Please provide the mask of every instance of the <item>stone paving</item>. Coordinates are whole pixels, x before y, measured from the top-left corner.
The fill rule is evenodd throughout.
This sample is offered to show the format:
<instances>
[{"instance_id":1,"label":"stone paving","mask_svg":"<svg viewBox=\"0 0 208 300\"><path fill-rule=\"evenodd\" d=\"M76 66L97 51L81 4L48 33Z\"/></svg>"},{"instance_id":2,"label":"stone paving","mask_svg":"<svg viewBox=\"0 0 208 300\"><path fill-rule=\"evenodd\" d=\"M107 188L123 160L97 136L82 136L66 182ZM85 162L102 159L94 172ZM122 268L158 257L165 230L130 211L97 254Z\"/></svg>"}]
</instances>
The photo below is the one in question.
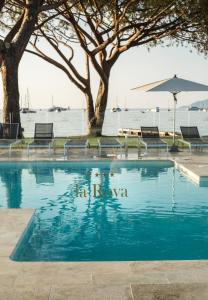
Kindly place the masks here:
<instances>
[{"instance_id":1,"label":"stone paving","mask_svg":"<svg viewBox=\"0 0 208 300\"><path fill-rule=\"evenodd\" d=\"M31 218L35 210L29 209L6 209L0 208L0 300L20 300L24 299L28 300L32 300L36 299L41 300L63 300L67 299L72 300L99 300L159 300L196 300L200 299L204 300L208 299L208 261L159 261L137 262L42 262L14 262L9 258L16 244ZM139 157L137 151L129 149L128 159L170 159L199 176L207 176L208 164L207 153L191 153L185 152L174 155L159 153L153 153ZM55 155L49 158L47 153L36 151L30 156L29 160L64 160L62 151L57 151ZM11 159L5 151L0 151L0 160L28 160L27 154L23 151L18 150L13 152ZM87 159L101 159L96 157L96 153L93 150L88 154ZM76 151L70 154L70 159L79 159L80 153ZM108 158L107 151L102 159ZM117 159L116 153L111 159Z\"/></svg>"}]
</instances>

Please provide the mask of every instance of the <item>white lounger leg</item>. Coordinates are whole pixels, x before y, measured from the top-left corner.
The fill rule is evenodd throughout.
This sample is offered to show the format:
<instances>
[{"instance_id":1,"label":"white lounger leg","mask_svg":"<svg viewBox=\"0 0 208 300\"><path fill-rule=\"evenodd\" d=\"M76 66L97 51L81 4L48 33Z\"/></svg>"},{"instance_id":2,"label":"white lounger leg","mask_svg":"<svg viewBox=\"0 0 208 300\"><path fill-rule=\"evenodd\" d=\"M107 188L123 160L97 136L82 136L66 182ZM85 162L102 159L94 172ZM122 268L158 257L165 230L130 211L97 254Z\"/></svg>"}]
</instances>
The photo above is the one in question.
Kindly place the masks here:
<instances>
[{"instance_id":1,"label":"white lounger leg","mask_svg":"<svg viewBox=\"0 0 208 300\"><path fill-rule=\"evenodd\" d=\"M49 143L49 156L51 156L51 145Z\"/></svg>"},{"instance_id":2,"label":"white lounger leg","mask_svg":"<svg viewBox=\"0 0 208 300\"><path fill-rule=\"evenodd\" d=\"M64 144L64 158L66 155L66 146Z\"/></svg>"},{"instance_id":3,"label":"white lounger leg","mask_svg":"<svg viewBox=\"0 0 208 300\"><path fill-rule=\"evenodd\" d=\"M84 150L85 158L87 155L87 151L88 153L87 145Z\"/></svg>"},{"instance_id":4,"label":"white lounger leg","mask_svg":"<svg viewBox=\"0 0 208 300\"><path fill-rule=\"evenodd\" d=\"M9 157L11 157L12 145L10 145L9 150Z\"/></svg>"},{"instance_id":5,"label":"white lounger leg","mask_svg":"<svg viewBox=\"0 0 208 300\"><path fill-rule=\"evenodd\" d=\"M29 156L30 147L28 143L27 150L27 155Z\"/></svg>"},{"instance_id":6,"label":"white lounger leg","mask_svg":"<svg viewBox=\"0 0 208 300\"><path fill-rule=\"evenodd\" d=\"M120 153L122 159L123 152L122 149L122 145L120 148Z\"/></svg>"}]
</instances>

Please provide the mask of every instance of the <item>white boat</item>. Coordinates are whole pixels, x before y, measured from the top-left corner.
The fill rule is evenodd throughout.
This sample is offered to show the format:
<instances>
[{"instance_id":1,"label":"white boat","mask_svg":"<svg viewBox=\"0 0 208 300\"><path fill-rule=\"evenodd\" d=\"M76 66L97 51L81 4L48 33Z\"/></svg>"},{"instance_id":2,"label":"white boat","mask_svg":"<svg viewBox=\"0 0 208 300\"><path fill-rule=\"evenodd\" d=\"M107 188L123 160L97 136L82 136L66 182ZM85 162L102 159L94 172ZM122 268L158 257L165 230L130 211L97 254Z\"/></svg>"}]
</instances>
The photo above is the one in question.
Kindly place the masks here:
<instances>
[{"instance_id":1,"label":"white boat","mask_svg":"<svg viewBox=\"0 0 208 300\"><path fill-rule=\"evenodd\" d=\"M49 111L47 112L60 112L69 110L69 109L57 106L53 106L47 110Z\"/></svg>"},{"instance_id":2,"label":"white boat","mask_svg":"<svg viewBox=\"0 0 208 300\"><path fill-rule=\"evenodd\" d=\"M199 111L201 109L195 106L191 106L190 108L189 106L187 110L190 111Z\"/></svg>"},{"instance_id":3,"label":"white boat","mask_svg":"<svg viewBox=\"0 0 208 300\"><path fill-rule=\"evenodd\" d=\"M20 112L21 110L21 113L27 114L28 113L36 113L36 111L28 108L21 108Z\"/></svg>"},{"instance_id":4,"label":"white boat","mask_svg":"<svg viewBox=\"0 0 208 300\"><path fill-rule=\"evenodd\" d=\"M160 110L160 108L158 107L156 107L149 110L152 112L159 112Z\"/></svg>"},{"instance_id":5,"label":"white boat","mask_svg":"<svg viewBox=\"0 0 208 300\"><path fill-rule=\"evenodd\" d=\"M60 112L70 110L70 109L69 105L67 108L65 108L59 106L55 106L54 103L54 99L52 95L52 104L50 108L49 107L48 112Z\"/></svg>"},{"instance_id":6,"label":"white boat","mask_svg":"<svg viewBox=\"0 0 208 300\"><path fill-rule=\"evenodd\" d=\"M127 101L125 97L125 102L124 111L128 111L129 109L127 107Z\"/></svg>"}]
</instances>

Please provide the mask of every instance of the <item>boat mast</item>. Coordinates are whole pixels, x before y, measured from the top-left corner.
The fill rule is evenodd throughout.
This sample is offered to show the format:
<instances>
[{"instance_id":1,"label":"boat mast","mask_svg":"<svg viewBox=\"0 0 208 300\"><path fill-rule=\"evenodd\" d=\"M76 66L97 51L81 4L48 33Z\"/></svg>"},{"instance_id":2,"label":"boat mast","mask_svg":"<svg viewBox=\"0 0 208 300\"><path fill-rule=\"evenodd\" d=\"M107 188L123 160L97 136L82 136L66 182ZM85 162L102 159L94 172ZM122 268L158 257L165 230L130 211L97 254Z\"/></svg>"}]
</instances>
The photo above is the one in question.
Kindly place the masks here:
<instances>
[{"instance_id":1,"label":"boat mast","mask_svg":"<svg viewBox=\"0 0 208 300\"><path fill-rule=\"evenodd\" d=\"M30 97L29 90L27 87L27 95L26 93L27 101L27 106L29 112L30 104Z\"/></svg>"}]
</instances>

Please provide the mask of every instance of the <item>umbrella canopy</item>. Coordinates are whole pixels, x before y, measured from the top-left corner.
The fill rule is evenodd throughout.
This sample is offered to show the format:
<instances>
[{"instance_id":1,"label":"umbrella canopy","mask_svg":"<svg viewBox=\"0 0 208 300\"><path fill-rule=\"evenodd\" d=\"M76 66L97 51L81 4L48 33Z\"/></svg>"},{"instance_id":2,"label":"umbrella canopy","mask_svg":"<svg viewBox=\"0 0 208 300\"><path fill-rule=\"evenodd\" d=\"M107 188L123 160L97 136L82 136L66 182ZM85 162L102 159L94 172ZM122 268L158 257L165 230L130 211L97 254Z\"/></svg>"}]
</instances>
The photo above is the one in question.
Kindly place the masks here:
<instances>
[{"instance_id":1,"label":"umbrella canopy","mask_svg":"<svg viewBox=\"0 0 208 300\"><path fill-rule=\"evenodd\" d=\"M174 108L173 113L174 111L173 126L173 145L174 147L171 149L177 149L177 147L175 147L175 129L176 113L176 108L177 100L176 95L181 92L194 92L199 91L203 92L208 91L208 86L200 83L198 83L180 78L175 75L173 78L163 80L136 87L136 88L131 89L133 90L149 92L169 92L173 94L174 100Z\"/></svg>"},{"instance_id":2,"label":"umbrella canopy","mask_svg":"<svg viewBox=\"0 0 208 300\"><path fill-rule=\"evenodd\" d=\"M134 90L150 92L169 92L175 94L179 93L180 92L184 92L203 91L208 91L208 86L200 83L198 83L180 78L175 75L173 78L158 81L144 85L131 89Z\"/></svg>"}]
</instances>

